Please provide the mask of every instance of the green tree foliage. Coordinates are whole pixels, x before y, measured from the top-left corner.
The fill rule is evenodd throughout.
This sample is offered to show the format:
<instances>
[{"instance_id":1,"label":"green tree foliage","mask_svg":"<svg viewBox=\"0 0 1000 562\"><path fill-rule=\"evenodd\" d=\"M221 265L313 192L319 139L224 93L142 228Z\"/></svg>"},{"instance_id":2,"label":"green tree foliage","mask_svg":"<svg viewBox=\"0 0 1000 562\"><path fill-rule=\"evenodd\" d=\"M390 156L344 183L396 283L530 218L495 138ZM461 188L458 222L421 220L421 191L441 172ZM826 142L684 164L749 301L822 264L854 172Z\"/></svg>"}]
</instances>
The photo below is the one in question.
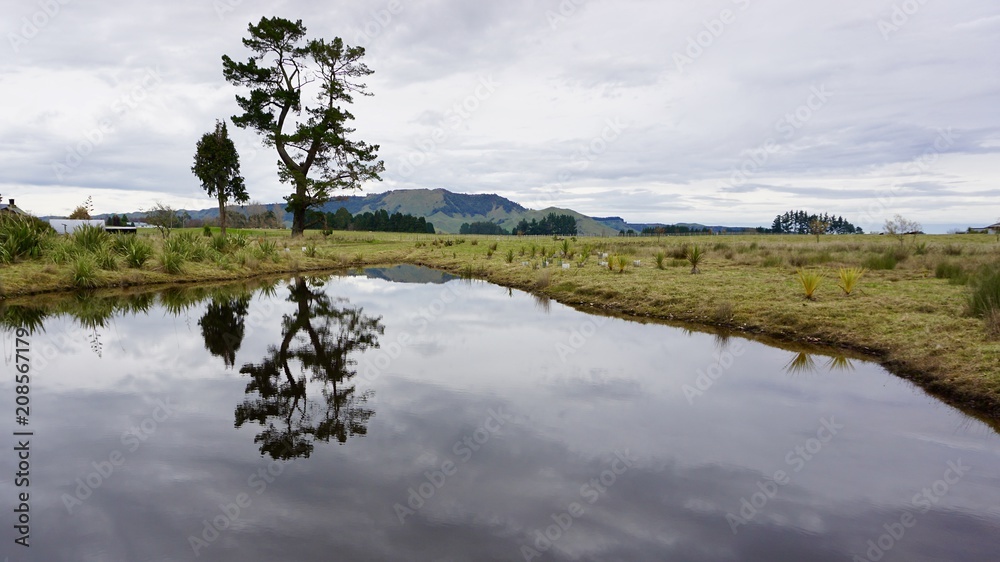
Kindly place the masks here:
<instances>
[{"instance_id":1,"label":"green tree foliage","mask_svg":"<svg viewBox=\"0 0 1000 562\"><path fill-rule=\"evenodd\" d=\"M226 232L226 205L230 199L242 204L250 200L241 174L239 156L233 141L229 138L226 123L217 120L213 131L204 134L197 144L192 172L198 177L209 196L217 198L219 205L219 223L223 236Z\"/></svg>"},{"instance_id":2,"label":"green tree foliage","mask_svg":"<svg viewBox=\"0 0 1000 562\"><path fill-rule=\"evenodd\" d=\"M346 46L339 36L329 43L322 39L305 39L306 29L300 20L294 22L281 18L262 18L257 25L249 24L249 35L242 43L254 53L246 62L239 63L223 55L223 75L231 84L250 88L248 96L237 95L236 99L244 114L232 117L235 125L257 131L267 144L275 147L279 157L279 179L294 186L294 192L286 198L288 211L293 214L292 235L301 235L305 228L309 209L327 202L334 190L359 188L364 181L381 179L378 174L384 170L384 163L376 159L379 146L349 139L355 130L347 125L355 118L344 106L353 103L353 95L371 95L360 80L373 73L361 60L365 53L364 48ZM307 85L315 97L315 104L307 105L303 99Z\"/></svg>"},{"instance_id":3,"label":"green tree foliage","mask_svg":"<svg viewBox=\"0 0 1000 562\"><path fill-rule=\"evenodd\" d=\"M522 219L515 227L514 232L521 235L576 235L577 231L576 218L570 215L557 215L554 213L550 213L540 221Z\"/></svg>"},{"instance_id":4,"label":"green tree foliage","mask_svg":"<svg viewBox=\"0 0 1000 562\"><path fill-rule=\"evenodd\" d=\"M503 235L508 235L511 233L495 223L487 221L477 221L479 222L467 223L463 223L460 227L460 234Z\"/></svg>"},{"instance_id":5,"label":"green tree foliage","mask_svg":"<svg viewBox=\"0 0 1000 562\"><path fill-rule=\"evenodd\" d=\"M655 236L673 234L709 233L712 231L708 228L696 229L686 226L678 225L664 225L666 226L646 227L642 229L641 234L644 236Z\"/></svg>"},{"instance_id":6,"label":"green tree foliage","mask_svg":"<svg viewBox=\"0 0 1000 562\"><path fill-rule=\"evenodd\" d=\"M856 234L864 233L862 229L855 226L841 217L827 214L811 214L805 211L789 211L776 217L769 232L777 234ZM828 226L824 232L815 232L814 223L824 223Z\"/></svg>"},{"instance_id":7,"label":"green tree foliage","mask_svg":"<svg viewBox=\"0 0 1000 562\"><path fill-rule=\"evenodd\" d=\"M434 226L424 218L397 212L390 215L383 209L374 213L369 212L353 215L342 206L336 213L329 213L309 212L306 229L323 229L385 232L434 233Z\"/></svg>"}]
</instances>

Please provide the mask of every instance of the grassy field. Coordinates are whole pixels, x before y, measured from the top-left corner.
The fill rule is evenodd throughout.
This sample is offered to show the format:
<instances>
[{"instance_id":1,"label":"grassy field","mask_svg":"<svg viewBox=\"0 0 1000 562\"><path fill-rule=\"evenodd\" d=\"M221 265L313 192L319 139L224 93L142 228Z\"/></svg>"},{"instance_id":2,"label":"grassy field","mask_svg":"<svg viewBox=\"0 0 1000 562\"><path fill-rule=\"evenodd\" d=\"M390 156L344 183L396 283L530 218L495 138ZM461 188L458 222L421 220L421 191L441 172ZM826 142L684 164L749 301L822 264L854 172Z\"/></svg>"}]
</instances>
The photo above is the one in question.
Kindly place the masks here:
<instances>
[{"instance_id":1,"label":"grassy field","mask_svg":"<svg viewBox=\"0 0 1000 562\"><path fill-rule=\"evenodd\" d=\"M830 346L864 353L950 403L994 421L1000 420L1000 313L997 309L1000 243L994 235L923 235L902 241L879 235L827 236L721 236L644 238L573 238L569 239L337 232L327 238L315 231L293 240L287 231L259 231L207 237L199 230L175 231L166 242L157 232L143 232L130 243L109 236L77 237L42 236L38 251L18 254L0 234L0 256L8 264L0 267L0 295L9 300L25 295L82 288L206 282L273 274L395 263L420 264L523 289L581 308L637 318L692 323L790 341ZM841 278L842 270L863 268L859 279ZM974 287L981 287L980 306L969 307ZM691 256L699 254L697 274L692 274ZM817 284L810 299L805 286Z\"/></svg>"}]
</instances>

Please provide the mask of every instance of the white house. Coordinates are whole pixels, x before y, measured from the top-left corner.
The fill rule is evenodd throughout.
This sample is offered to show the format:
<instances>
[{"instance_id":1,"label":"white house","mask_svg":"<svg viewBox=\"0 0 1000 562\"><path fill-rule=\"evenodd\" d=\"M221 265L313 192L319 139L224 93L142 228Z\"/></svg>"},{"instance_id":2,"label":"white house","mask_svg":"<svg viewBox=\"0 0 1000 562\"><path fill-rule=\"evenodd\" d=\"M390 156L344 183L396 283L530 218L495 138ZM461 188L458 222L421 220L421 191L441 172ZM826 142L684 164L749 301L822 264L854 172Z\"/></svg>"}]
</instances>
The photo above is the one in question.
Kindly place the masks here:
<instances>
[{"instance_id":1,"label":"white house","mask_svg":"<svg viewBox=\"0 0 1000 562\"><path fill-rule=\"evenodd\" d=\"M59 234L71 234L77 229L85 225L97 226L103 230L105 227L105 221L101 220L82 220L60 219L49 219L50 224Z\"/></svg>"}]
</instances>

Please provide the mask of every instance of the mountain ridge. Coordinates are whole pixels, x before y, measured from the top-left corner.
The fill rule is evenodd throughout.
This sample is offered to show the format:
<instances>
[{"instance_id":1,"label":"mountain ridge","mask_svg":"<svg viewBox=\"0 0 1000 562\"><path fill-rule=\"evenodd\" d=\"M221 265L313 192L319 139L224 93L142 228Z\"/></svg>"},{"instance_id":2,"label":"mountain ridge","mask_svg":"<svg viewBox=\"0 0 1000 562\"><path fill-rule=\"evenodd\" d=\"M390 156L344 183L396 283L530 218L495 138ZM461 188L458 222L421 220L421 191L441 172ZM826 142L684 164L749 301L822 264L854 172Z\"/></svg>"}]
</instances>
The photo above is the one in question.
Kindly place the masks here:
<instances>
[{"instance_id":1,"label":"mountain ridge","mask_svg":"<svg viewBox=\"0 0 1000 562\"><path fill-rule=\"evenodd\" d=\"M383 210L390 214L397 212L424 218L433 224L438 232L457 234L463 223L482 222L493 222L510 231L521 220L540 220L550 213L572 215L577 221L579 235L613 236L630 229L638 232L649 226L665 226L659 223L629 223L621 217L591 217L568 208L552 207L536 210L527 208L511 200L496 194L467 194L457 193L441 188L431 189L430 188L396 190L364 195L344 195L335 197L317 209L325 213L332 213L344 206L352 215ZM218 217L218 207L194 210L178 209L179 212L187 212L191 218L204 220ZM283 212L284 203L267 203L264 208L279 213ZM133 220L144 217L146 213L138 210L126 214ZM282 218L288 225L291 220L291 214L284 211ZM94 218L105 218L115 213L96 214ZM685 226L705 228L698 224L685 224ZM727 227L708 227L714 230Z\"/></svg>"}]
</instances>

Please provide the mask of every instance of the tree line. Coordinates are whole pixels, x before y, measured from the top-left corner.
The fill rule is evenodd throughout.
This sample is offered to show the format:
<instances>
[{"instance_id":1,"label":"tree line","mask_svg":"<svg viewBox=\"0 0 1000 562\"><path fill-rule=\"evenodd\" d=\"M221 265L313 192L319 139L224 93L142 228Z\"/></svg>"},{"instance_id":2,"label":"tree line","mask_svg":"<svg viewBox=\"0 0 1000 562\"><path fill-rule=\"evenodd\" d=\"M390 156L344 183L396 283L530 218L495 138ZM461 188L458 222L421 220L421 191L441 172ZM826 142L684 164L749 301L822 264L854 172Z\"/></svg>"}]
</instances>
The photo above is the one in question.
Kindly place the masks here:
<instances>
[{"instance_id":1,"label":"tree line","mask_svg":"<svg viewBox=\"0 0 1000 562\"><path fill-rule=\"evenodd\" d=\"M397 212L390 214L384 209L374 212L368 212L352 215L345 207L341 207L336 212L323 214L317 211L313 211L307 214L306 229L319 230L347 230L380 232L435 233L434 225L424 218Z\"/></svg>"},{"instance_id":2,"label":"tree line","mask_svg":"<svg viewBox=\"0 0 1000 562\"><path fill-rule=\"evenodd\" d=\"M522 219L517 224L512 231L508 231L496 223L489 221L480 221L469 223L463 223L460 227L459 234L504 235L558 235L573 236L577 234L577 225L575 217L568 215L558 215L554 213L550 213L540 221L534 218L530 221Z\"/></svg>"},{"instance_id":3,"label":"tree line","mask_svg":"<svg viewBox=\"0 0 1000 562\"><path fill-rule=\"evenodd\" d=\"M835 217L826 213L822 214L811 214L805 211L789 211L779 215L774 219L770 232L776 234L817 234L817 228L824 234L863 234L863 229L855 226L840 216Z\"/></svg>"}]
</instances>

